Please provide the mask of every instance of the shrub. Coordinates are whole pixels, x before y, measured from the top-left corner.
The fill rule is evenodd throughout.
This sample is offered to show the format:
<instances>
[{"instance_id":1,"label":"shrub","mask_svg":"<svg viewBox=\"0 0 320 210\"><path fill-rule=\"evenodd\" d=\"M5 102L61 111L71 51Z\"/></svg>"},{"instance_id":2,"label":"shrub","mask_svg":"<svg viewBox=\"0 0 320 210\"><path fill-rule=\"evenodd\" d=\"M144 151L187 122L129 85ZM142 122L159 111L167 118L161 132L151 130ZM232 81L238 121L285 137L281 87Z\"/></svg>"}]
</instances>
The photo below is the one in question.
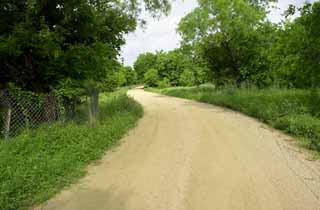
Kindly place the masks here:
<instances>
[{"instance_id":1,"label":"shrub","mask_svg":"<svg viewBox=\"0 0 320 210\"><path fill-rule=\"evenodd\" d=\"M313 89L310 91L309 98L310 110L312 113L312 114L317 116L320 117L320 91L317 89Z\"/></svg>"},{"instance_id":2,"label":"shrub","mask_svg":"<svg viewBox=\"0 0 320 210\"><path fill-rule=\"evenodd\" d=\"M170 87L170 83L169 79L165 77L166 78L164 78L161 80L157 82L157 84L158 88L162 88L161 89Z\"/></svg>"},{"instance_id":3,"label":"shrub","mask_svg":"<svg viewBox=\"0 0 320 210\"><path fill-rule=\"evenodd\" d=\"M149 69L144 75L144 82L146 86L151 87L156 87L157 85L157 83L159 79L158 71L155 69Z\"/></svg>"},{"instance_id":4,"label":"shrub","mask_svg":"<svg viewBox=\"0 0 320 210\"><path fill-rule=\"evenodd\" d=\"M192 86L196 84L196 79L194 73L190 70L186 69L186 71L185 69L181 75L180 74L179 81L179 85L184 86Z\"/></svg>"},{"instance_id":5,"label":"shrub","mask_svg":"<svg viewBox=\"0 0 320 210\"><path fill-rule=\"evenodd\" d=\"M125 72L121 71L114 73L112 77L113 80L117 87L121 87L125 85L126 85L127 81Z\"/></svg>"},{"instance_id":6,"label":"shrub","mask_svg":"<svg viewBox=\"0 0 320 210\"><path fill-rule=\"evenodd\" d=\"M280 118L276 120L275 127L284 130L289 133L296 135L296 136L308 138L310 140L308 146L310 149L314 149L320 151L320 119L316 119L310 115L304 114L302 115L290 115Z\"/></svg>"}]
</instances>

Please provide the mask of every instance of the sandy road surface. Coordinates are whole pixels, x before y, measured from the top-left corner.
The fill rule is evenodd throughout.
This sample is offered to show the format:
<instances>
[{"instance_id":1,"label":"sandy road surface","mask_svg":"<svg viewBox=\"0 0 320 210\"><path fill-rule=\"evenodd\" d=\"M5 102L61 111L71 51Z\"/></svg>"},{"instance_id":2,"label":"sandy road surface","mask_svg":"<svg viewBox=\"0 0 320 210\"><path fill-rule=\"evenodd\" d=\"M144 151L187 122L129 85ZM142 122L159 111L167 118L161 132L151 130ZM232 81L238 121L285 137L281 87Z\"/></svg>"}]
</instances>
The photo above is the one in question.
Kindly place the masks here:
<instances>
[{"instance_id":1,"label":"sandy road surface","mask_svg":"<svg viewBox=\"0 0 320 210\"><path fill-rule=\"evenodd\" d=\"M319 162L314 162L304 159L302 154L292 147L286 136L267 128L262 124L243 115L216 107L186 100L163 96L138 90L133 90L128 93L141 103L145 109L145 115L136 128L132 130L119 147L105 156L98 165L89 168L89 174L79 183L64 191L43 205L40 209L59 210L320 210L320 167Z\"/></svg>"}]
</instances>

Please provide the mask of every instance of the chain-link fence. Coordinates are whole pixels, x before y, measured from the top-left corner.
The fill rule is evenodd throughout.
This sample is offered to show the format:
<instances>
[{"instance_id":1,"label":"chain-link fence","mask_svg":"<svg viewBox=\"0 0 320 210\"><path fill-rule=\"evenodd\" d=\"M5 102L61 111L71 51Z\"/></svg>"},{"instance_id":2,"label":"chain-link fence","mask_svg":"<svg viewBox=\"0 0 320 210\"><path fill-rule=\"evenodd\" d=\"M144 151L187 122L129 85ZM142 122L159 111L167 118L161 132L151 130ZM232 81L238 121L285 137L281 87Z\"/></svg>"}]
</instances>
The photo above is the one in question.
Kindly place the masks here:
<instances>
[{"instance_id":1,"label":"chain-link fence","mask_svg":"<svg viewBox=\"0 0 320 210\"><path fill-rule=\"evenodd\" d=\"M27 128L36 128L41 124L56 121L60 118L61 114L62 108L57 98L54 94L41 95L28 92L3 90L0 90L0 120L1 138L8 138L14 136L18 134L23 130Z\"/></svg>"}]
</instances>

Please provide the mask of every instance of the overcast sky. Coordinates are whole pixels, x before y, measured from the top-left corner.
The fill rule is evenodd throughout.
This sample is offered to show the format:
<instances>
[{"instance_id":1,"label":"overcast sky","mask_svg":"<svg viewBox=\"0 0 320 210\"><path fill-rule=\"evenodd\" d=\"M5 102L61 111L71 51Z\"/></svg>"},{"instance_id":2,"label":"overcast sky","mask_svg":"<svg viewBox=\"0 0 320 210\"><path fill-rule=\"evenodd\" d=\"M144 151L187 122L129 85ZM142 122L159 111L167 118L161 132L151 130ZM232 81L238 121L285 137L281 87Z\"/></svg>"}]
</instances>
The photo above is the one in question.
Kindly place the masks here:
<instances>
[{"instance_id":1,"label":"overcast sky","mask_svg":"<svg viewBox=\"0 0 320 210\"><path fill-rule=\"evenodd\" d=\"M146 19L148 24L144 29L138 28L134 33L130 33L127 37L127 42L122 48L122 57L124 60L125 65L132 65L140 53L149 52L153 52L161 50L168 51L179 47L180 39L179 35L175 32L180 19L193 10L197 5L197 0L176 0L172 5L172 9L170 14L166 17L163 17L159 20L148 17ZM281 20L283 11L287 8L289 4L301 5L306 0L280 0L277 4L278 10L273 11L269 16L272 21L277 22Z\"/></svg>"}]
</instances>

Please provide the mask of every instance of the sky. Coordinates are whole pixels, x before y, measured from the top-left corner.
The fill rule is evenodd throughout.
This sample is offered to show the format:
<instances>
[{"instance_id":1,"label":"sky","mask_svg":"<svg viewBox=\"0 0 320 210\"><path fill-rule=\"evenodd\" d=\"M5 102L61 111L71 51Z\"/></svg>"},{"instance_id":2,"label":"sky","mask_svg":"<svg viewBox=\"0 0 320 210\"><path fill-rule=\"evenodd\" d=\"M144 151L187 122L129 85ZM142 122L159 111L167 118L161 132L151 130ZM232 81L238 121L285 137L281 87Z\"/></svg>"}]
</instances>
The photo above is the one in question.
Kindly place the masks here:
<instances>
[{"instance_id":1,"label":"sky","mask_svg":"<svg viewBox=\"0 0 320 210\"><path fill-rule=\"evenodd\" d=\"M170 13L167 17L163 17L159 19L154 19L146 14L142 14L147 21L147 25L143 29L139 28L134 32L127 35L126 40L126 44L122 47L122 51L121 56L124 60L124 64L131 66L139 55L139 54L147 52L154 52L162 50L167 51L172 50L179 47L181 38L177 32L176 34L176 29L181 18L193 10L197 5L197 0L177 0L172 4L172 8ZM278 0L277 6L279 9L272 11L269 15L270 20L274 22L279 22L282 18L281 13L287 8L289 4L300 5L307 0Z\"/></svg>"}]
</instances>

